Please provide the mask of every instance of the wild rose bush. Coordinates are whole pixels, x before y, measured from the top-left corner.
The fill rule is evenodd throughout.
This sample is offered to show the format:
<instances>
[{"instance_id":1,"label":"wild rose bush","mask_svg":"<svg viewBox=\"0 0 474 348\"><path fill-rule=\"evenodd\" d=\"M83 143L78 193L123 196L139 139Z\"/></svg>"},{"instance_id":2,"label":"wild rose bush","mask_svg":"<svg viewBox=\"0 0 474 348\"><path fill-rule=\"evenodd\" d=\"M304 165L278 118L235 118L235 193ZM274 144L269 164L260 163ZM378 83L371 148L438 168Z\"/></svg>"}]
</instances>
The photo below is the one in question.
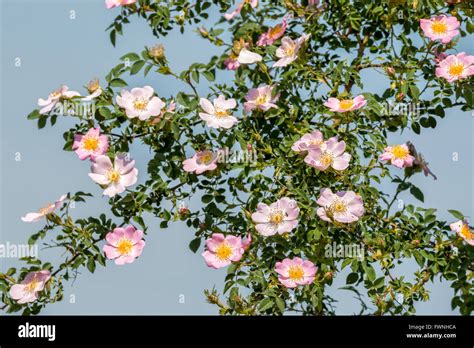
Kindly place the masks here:
<instances>
[{"instance_id":1,"label":"wild rose bush","mask_svg":"<svg viewBox=\"0 0 474 348\"><path fill-rule=\"evenodd\" d=\"M451 209L452 221L439 221L434 208L394 207L400 193L407 191L423 202L423 193L410 180L421 173L436 178L415 146L416 138L404 144L387 144L387 134L411 129L416 133L443 125L446 110L453 107L472 110L473 55L455 50L458 39L473 31L468 4L463 1L313 1L195 1L106 0L106 7L119 13L109 30L113 45L131 20L144 19L158 39L177 27L182 31L213 16L214 26L197 30L197 35L220 48L221 54L204 63L196 63L180 73L170 69L162 44L125 55L101 82L91 80L86 97L63 86L38 102L39 108L28 115L42 128L57 121L56 105L67 103L77 105L92 101L96 107L91 117L81 117L62 109L64 116L77 117L77 125L64 134L66 151L75 151L79 159L91 165L90 178L99 185L94 195L107 196L112 217L101 216L75 220L68 209L73 202L83 202L92 195L84 192L70 193L35 213L26 215L23 220L44 226L30 238L30 244L45 239L68 253L63 263L55 265L36 259L26 259L24 268L7 270L0 278L5 311L35 314L48 304L62 299L62 286L84 268L93 273L97 265L115 267L136 261L147 250L145 240L152 237L144 220L154 217L163 229L176 220L183 220L195 235L188 246L195 252L204 244L201 261L213 268L227 267L223 294L211 289L204 291L209 302L217 305L220 314L280 314L293 311L308 315L334 314L334 301L326 292L343 270L350 269L344 288L370 300L370 304L361 303L361 313L388 314L414 314L416 302L430 300L425 285L439 278L449 282L453 289L452 308L469 315L473 307L473 233L464 214ZM127 76L142 73L151 81L159 81L160 75L171 75L183 83L183 91L169 99L158 96L150 86L127 86ZM340 245L363 244L365 258L327 256L325 247L333 243ZM376 93L365 92L361 72L371 69L382 72L389 82ZM135 141L145 145L154 156L146 168L137 168L128 147ZM389 100L421 105L422 113L387 114L382 106ZM224 149L256 152L256 161L221 161ZM409 261L419 267L411 274L396 276L396 266ZM215 83L216 74L229 69L236 77L228 84ZM199 211L192 211L181 203L199 196L203 204ZM397 191L391 196L380 190L381 183L391 183ZM204 96L196 91L205 78L212 85ZM138 177L145 178L145 183L136 185Z\"/></svg>"}]
</instances>

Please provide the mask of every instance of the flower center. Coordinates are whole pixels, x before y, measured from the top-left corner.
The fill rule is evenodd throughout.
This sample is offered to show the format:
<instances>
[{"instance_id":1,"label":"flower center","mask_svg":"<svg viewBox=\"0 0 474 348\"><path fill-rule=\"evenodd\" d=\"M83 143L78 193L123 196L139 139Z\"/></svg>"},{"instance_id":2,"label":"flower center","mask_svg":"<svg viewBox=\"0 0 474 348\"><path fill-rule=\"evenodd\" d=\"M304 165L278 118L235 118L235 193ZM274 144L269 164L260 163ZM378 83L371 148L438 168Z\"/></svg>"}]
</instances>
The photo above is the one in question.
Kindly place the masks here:
<instances>
[{"instance_id":1,"label":"flower center","mask_svg":"<svg viewBox=\"0 0 474 348\"><path fill-rule=\"evenodd\" d=\"M217 247L215 253L218 259L222 261L224 261L228 260L231 256L233 252L233 250L231 246L224 242Z\"/></svg>"},{"instance_id":2,"label":"flower center","mask_svg":"<svg viewBox=\"0 0 474 348\"><path fill-rule=\"evenodd\" d=\"M269 220L270 223L278 225L279 224L284 220L284 216L283 212L279 211L275 211L277 212L274 212L270 215Z\"/></svg>"},{"instance_id":3,"label":"flower center","mask_svg":"<svg viewBox=\"0 0 474 348\"><path fill-rule=\"evenodd\" d=\"M215 108L215 112L214 113L216 117L221 118L229 116L228 112L227 111L227 110L220 108Z\"/></svg>"},{"instance_id":4,"label":"flower center","mask_svg":"<svg viewBox=\"0 0 474 348\"><path fill-rule=\"evenodd\" d=\"M268 34L270 38L274 38L278 36L281 32L282 28L282 26L283 25L279 24L274 27L270 29Z\"/></svg>"},{"instance_id":5,"label":"flower center","mask_svg":"<svg viewBox=\"0 0 474 348\"><path fill-rule=\"evenodd\" d=\"M464 66L465 65L457 63L459 64L454 64L449 67L448 73L452 76L459 76L463 73L464 69Z\"/></svg>"},{"instance_id":6,"label":"flower center","mask_svg":"<svg viewBox=\"0 0 474 348\"><path fill-rule=\"evenodd\" d=\"M47 215L51 213L52 212L52 208L54 205L50 203L47 204L47 205L39 209L39 213L43 215Z\"/></svg>"},{"instance_id":7,"label":"flower center","mask_svg":"<svg viewBox=\"0 0 474 348\"><path fill-rule=\"evenodd\" d=\"M339 107L344 110L349 110L353 107L354 103L352 99L351 101L350 99L348 100L341 100L339 104Z\"/></svg>"},{"instance_id":8,"label":"flower center","mask_svg":"<svg viewBox=\"0 0 474 348\"><path fill-rule=\"evenodd\" d=\"M98 138L94 137L85 137L83 141L83 146L86 151L90 151L92 152L97 150L99 145L99 141Z\"/></svg>"},{"instance_id":9,"label":"flower center","mask_svg":"<svg viewBox=\"0 0 474 348\"><path fill-rule=\"evenodd\" d=\"M448 28L446 23L441 21L434 21L431 26L431 29L434 34L441 35L446 34Z\"/></svg>"},{"instance_id":10,"label":"flower center","mask_svg":"<svg viewBox=\"0 0 474 348\"><path fill-rule=\"evenodd\" d=\"M346 203L342 200L335 200L332 204L329 209L332 214L336 213L339 214L343 214L347 212L347 208Z\"/></svg>"},{"instance_id":11,"label":"flower center","mask_svg":"<svg viewBox=\"0 0 474 348\"><path fill-rule=\"evenodd\" d=\"M109 182L113 183L117 183L120 179L121 175L117 170L110 170L107 175Z\"/></svg>"},{"instance_id":12,"label":"flower center","mask_svg":"<svg viewBox=\"0 0 474 348\"><path fill-rule=\"evenodd\" d=\"M397 159L402 159L406 158L409 153L409 150L406 148L400 145L396 145L396 146L392 148L392 152L393 156Z\"/></svg>"},{"instance_id":13,"label":"flower center","mask_svg":"<svg viewBox=\"0 0 474 348\"><path fill-rule=\"evenodd\" d=\"M257 105L262 105L267 103L267 96L265 95L259 95L256 99L256 101L255 101Z\"/></svg>"},{"instance_id":14,"label":"flower center","mask_svg":"<svg viewBox=\"0 0 474 348\"><path fill-rule=\"evenodd\" d=\"M204 151L197 155L198 164L203 164L207 165L212 162L213 158L213 153L210 151Z\"/></svg>"},{"instance_id":15,"label":"flower center","mask_svg":"<svg viewBox=\"0 0 474 348\"><path fill-rule=\"evenodd\" d=\"M312 145L318 145L318 146L322 144L323 142L322 140L318 139L311 139L309 143Z\"/></svg>"},{"instance_id":16,"label":"flower center","mask_svg":"<svg viewBox=\"0 0 474 348\"><path fill-rule=\"evenodd\" d=\"M32 293L36 291L35 290L39 282L35 279L33 279L29 284L25 286L24 291L28 293Z\"/></svg>"},{"instance_id":17,"label":"flower center","mask_svg":"<svg viewBox=\"0 0 474 348\"><path fill-rule=\"evenodd\" d=\"M62 94L58 91L54 91L56 92L53 92L48 96L52 99L56 99L60 97L61 95Z\"/></svg>"},{"instance_id":18,"label":"flower center","mask_svg":"<svg viewBox=\"0 0 474 348\"><path fill-rule=\"evenodd\" d=\"M328 166L332 164L334 160L332 153L328 152L324 152L321 156L320 161L324 166Z\"/></svg>"},{"instance_id":19,"label":"flower center","mask_svg":"<svg viewBox=\"0 0 474 348\"><path fill-rule=\"evenodd\" d=\"M288 275L291 280L295 281L303 279L304 275L304 271L302 267L298 265L292 265L294 266L290 266L288 270Z\"/></svg>"},{"instance_id":20,"label":"flower center","mask_svg":"<svg viewBox=\"0 0 474 348\"><path fill-rule=\"evenodd\" d=\"M144 99L136 99L134 102L134 106L135 110L142 111L146 109L148 104L148 101Z\"/></svg>"},{"instance_id":21,"label":"flower center","mask_svg":"<svg viewBox=\"0 0 474 348\"><path fill-rule=\"evenodd\" d=\"M467 224L463 224L463 225L461 229L460 234L463 238L468 239L474 239L474 235L470 230Z\"/></svg>"},{"instance_id":22,"label":"flower center","mask_svg":"<svg viewBox=\"0 0 474 348\"><path fill-rule=\"evenodd\" d=\"M285 49L284 52L287 57L290 57L294 55L295 51L295 45L291 45Z\"/></svg>"},{"instance_id":23,"label":"flower center","mask_svg":"<svg viewBox=\"0 0 474 348\"><path fill-rule=\"evenodd\" d=\"M128 255L131 253L133 246L133 244L131 240L127 239L123 238L125 239L121 239L117 244L117 251L122 255Z\"/></svg>"}]
</instances>

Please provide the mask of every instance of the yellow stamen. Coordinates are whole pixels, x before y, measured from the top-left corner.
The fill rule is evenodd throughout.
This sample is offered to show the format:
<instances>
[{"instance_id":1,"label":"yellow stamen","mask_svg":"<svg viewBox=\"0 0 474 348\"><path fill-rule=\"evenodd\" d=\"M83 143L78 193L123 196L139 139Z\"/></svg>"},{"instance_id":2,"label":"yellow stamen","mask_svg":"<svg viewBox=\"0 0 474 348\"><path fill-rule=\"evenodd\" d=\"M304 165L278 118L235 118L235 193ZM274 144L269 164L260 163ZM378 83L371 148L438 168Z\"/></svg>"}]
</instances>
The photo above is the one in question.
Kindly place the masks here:
<instances>
[{"instance_id":1,"label":"yellow stamen","mask_svg":"<svg viewBox=\"0 0 474 348\"><path fill-rule=\"evenodd\" d=\"M208 164L212 162L213 158L213 153L210 151L208 151L206 150L197 155L198 163Z\"/></svg>"},{"instance_id":2,"label":"yellow stamen","mask_svg":"<svg viewBox=\"0 0 474 348\"><path fill-rule=\"evenodd\" d=\"M83 142L83 146L86 151L95 151L97 150L99 145L99 141L98 138L94 137L84 137Z\"/></svg>"},{"instance_id":3,"label":"yellow stamen","mask_svg":"<svg viewBox=\"0 0 474 348\"><path fill-rule=\"evenodd\" d=\"M227 110L220 108L215 108L215 110L214 115L219 118L221 118L229 116L229 112L228 114Z\"/></svg>"},{"instance_id":4,"label":"yellow stamen","mask_svg":"<svg viewBox=\"0 0 474 348\"><path fill-rule=\"evenodd\" d=\"M294 266L290 266L288 270L288 275L291 280L295 281L303 279L304 275L304 271L302 267L299 265L292 265Z\"/></svg>"},{"instance_id":5,"label":"yellow stamen","mask_svg":"<svg viewBox=\"0 0 474 348\"><path fill-rule=\"evenodd\" d=\"M134 102L134 108L137 110L141 111L145 110L148 104L148 101L143 99L136 99Z\"/></svg>"},{"instance_id":6,"label":"yellow stamen","mask_svg":"<svg viewBox=\"0 0 474 348\"><path fill-rule=\"evenodd\" d=\"M116 247L118 252L122 255L129 255L131 252L133 248L133 244L131 240L127 239L124 238L124 239L119 240Z\"/></svg>"},{"instance_id":7,"label":"yellow stamen","mask_svg":"<svg viewBox=\"0 0 474 348\"><path fill-rule=\"evenodd\" d=\"M354 104L353 100L349 99L345 99L347 100L341 100L339 104L339 107L344 110L346 111L351 109L352 108Z\"/></svg>"},{"instance_id":8,"label":"yellow stamen","mask_svg":"<svg viewBox=\"0 0 474 348\"><path fill-rule=\"evenodd\" d=\"M55 99L60 97L61 95L62 94L58 91L54 91L56 92L52 92L49 96L50 98Z\"/></svg>"},{"instance_id":9,"label":"yellow stamen","mask_svg":"<svg viewBox=\"0 0 474 348\"><path fill-rule=\"evenodd\" d=\"M329 166L333 163L334 159L333 155L332 154L328 152L324 152L321 157L320 160L321 164L325 166Z\"/></svg>"},{"instance_id":10,"label":"yellow stamen","mask_svg":"<svg viewBox=\"0 0 474 348\"><path fill-rule=\"evenodd\" d=\"M447 30L448 28L446 23L442 21L434 21L431 25L431 29L434 34L438 35L442 35L447 33Z\"/></svg>"},{"instance_id":11,"label":"yellow stamen","mask_svg":"<svg viewBox=\"0 0 474 348\"><path fill-rule=\"evenodd\" d=\"M39 282L35 279L33 279L29 284L25 286L24 291L28 293L32 293L36 291L35 290Z\"/></svg>"},{"instance_id":12,"label":"yellow stamen","mask_svg":"<svg viewBox=\"0 0 474 348\"><path fill-rule=\"evenodd\" d=\"M347 209L346 203L344 201L340 200L335 200L331 205L329 209L332 214L336 213L341 214L342 214L346 213Z\"/></svg>"},{"instance_id":13,"label":"yellow stamen","mask_svg":"<svg viewBox=\"0 0 474 348\"><path fill-rule=\"evenodd\" d=\"M284 214L280 211L276 211L270 215L269 220L270 223L278 225L279 224L284 220Z\"/></svg>"},{"instance_id":14,"label":"yellow stamen","mask_svg":"<svg viewBox=\"0 0 474 348\"><path fill-rule=\"evenodd\" d=\"M403 146L401 145L397 145L392 148L392 153L394 158L399 159L405 159L409 154L409 150Z\"/></svg>"},{"instance_id":15,"label":"yellow stamen","mask_svg":"<svg viewBox=\"0 0 474 348\"><path fill-rule=\"evenodd\" d=\"M109 182L113 183L117 183L120 179L121 175L117 170L111 170L107 175Z\"/></svg>"},{"instance_id":16,"label":"yellow stamen","mask_svg":"<svg viewBox=\"0 0 474 348\"><path fill-rule=\"evenodd\" d=\"M461 76L464 71L464 66L465 65L457 63L459 64L454 64L449 67L448 72L451 76Z\"/></svg>"},{"instance_id":17,"label":"yellow stamen","mask_svg":"<svg viewBox=\"0 0 474 348\"><path fill-rule=\"evenodd\" d=\"M217 247L215 253L218 259L222 261L226 261L227 260L232 256L233 250L231 246L224 242Z\"/></svg>"},{"instance_id":18,"label":"yellow stamen","mask_svg":"<svg viewBox=\"0 0 474 348\"><path fill-rule=\"evenodd\" d=\"M471 231L467 224L463 224L463 225L459 233L464 239L469 240L474 239L474 235Z\"/></svg>"},{"instance_id":19,"label":"yellow stamen","mask_svg":"<svg viewBox=\"0 0 474 348\"><path fill-rule=\"evenodd\" d=\"M39 209L39 213L43 215L47 215L51 213L52 207L55 206L51 203L48 203L47 205Z\"/></svg>"}]
</instances>

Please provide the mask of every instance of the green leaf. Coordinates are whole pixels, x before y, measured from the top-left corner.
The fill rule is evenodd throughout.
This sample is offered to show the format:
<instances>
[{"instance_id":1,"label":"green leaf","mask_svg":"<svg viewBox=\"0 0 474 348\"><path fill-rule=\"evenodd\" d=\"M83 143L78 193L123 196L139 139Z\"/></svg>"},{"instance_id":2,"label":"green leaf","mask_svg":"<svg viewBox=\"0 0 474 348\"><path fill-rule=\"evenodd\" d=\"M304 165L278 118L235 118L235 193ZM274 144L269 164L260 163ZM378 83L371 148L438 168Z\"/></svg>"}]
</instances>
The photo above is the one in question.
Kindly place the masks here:
<instances>
[{"instance_id":1,"label":"green leaf","mask_svg":"<svg viewBox=\"0 0 474 348\"><path fill-rule=\"evenodd\" d=\"M412 186L410 189L410 193L416 198L422 202L424 202L424 195L422 191L417 187L416 186Z\"/></svg>"},{"instance_id":2,"label":"green leaf","mask_svg":"<svg viewBox=\"0 0 474 348\"><path fill-rule=\"evenodd\" d=\"M38 118L42 115L38 112L40 111L36 109L32 111L27 117L28 120L33 120Z\"/></svg>"},{"instance_id":3,"label":"green leaf","mask_svg":"<svg viewBox=\"0 0 474 348\"><path fill-rule=\"evenodd\" d=\"M272 307L274 303L274 302L272 298L267 297L260 302L259 307L258 306L259 311L263 312Z\"/></svg>"},{"instance_id":4,"label":"green leaf","mask_svg":"<svg viewBox=\"0 0 474 348\"><path fill-rule=\"evenodd\" d=\"M376 275L375 271L373 267L369 265L365 267L365 270L367 278L370 282L373 282L375 279Z\"/></svg>"},{"instance_id":5,"label":"green leaf","mask_svg":"<svg viewBox=\"0 0 474 348\"><path fill-rule=\"evenodd\" d=\"M357 282L358 278L358 274L354 272L350 273L347 277L346 282L348 284L353 284Z\"/></svg>"},{"instance_id":6,"label":"green leaf","mask_svg":"<svg viewBox=\"0 0 474 348\"><path fill-rule=\"evenodd\" d=\"M130 75L133 75L138 73L143 67L146 62L142 60L138 60L140 61L135 62L132 66L130 70Z\"/></svg>"},{"instance_id":7,"label":"green leaf","mask_svg":"<svg viewBox=\"0 0 474 348\"><path fill-rule=\"evenodd\" d=\"M460 211L454 210L449 210L447 211L457 219L462 220L464 220L464 215Z\"/></svg>"},{"instance_id":8,"label":"green leaf","mask_svg":"<svg viewBox=\"0 0 474 348\"><path fill-rule=\"evenodd\" d=\"M94 273L94 272L96 268L96 266L94 258L92 258L92 257L88 259L87 267L90 272L93 273Z\"/></svg>"},{"instance_id":9,"label":"green leaf","mask_svg":"<svg viewBox=\"0 0 474 348\"><path fill-rule=\"evenodd\" d=\"M193 239L189 244L189 249L195 253L196 253L199 248L201 244L201 238L200 237Z\"/></svg>"},{"instance_id":10,"label":"green leaf","mask_svg":"<svg viewBox=\"0 0 474 348\"><path fill-rule=\"evenodd\" d=\"M123 87L127 86L127 83L123 80L119 78L114 78L114 79L110 81L110 86L113 87Z\"/></svg>"}]
</instances>

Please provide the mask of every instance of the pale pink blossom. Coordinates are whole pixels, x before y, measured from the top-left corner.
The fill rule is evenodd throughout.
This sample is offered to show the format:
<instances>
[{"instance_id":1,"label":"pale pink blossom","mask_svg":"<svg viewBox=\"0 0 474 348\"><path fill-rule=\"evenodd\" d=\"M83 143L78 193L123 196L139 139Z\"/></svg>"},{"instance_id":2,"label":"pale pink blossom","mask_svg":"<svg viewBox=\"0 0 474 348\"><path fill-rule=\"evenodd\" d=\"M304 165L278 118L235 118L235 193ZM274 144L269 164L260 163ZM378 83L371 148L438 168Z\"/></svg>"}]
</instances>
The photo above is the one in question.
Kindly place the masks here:
<instances>
[{"instance_id":1,"label":"pale pink blossom","mask_svg":"<svg viewBox=\"0 0 474 348\"><path fill-rule=\"evenodd\" d=\"M436 69L436 76L445 78L449 82L454 82L454 81L466 78L474 74L474 56L468 55L464 52L462 52L456 55L451 55L447 56L444 60L440 61Z\"/></svg>"},{"instance_id":2,"label":"pale pink blossom","mask_svg":"<svg viewBox=\"0 0 474 348\"><path fill-rule=\"evenodd\" d=\"M122 265L132 263L140 256L145 245L145 241L143 239L143 231L135 229L135 226L129 225L124 228L118 227L106 234L106 240L108 244L104 245L103 250L107 258L111 260L115 260L115 265Z\"/></svg>"},{"instance_id":3,"label":"pale pink blossom","mask_svg":"<svg viewBox=\"0 0 474 348\"><path fill-rule=\"evenodd\" d=\"M358 221L360 217L364 214L364 208L362 199L359 195L352 191L342 191L334 193L328 188L322 189L319 197L316 203L320 206L317 210L317 214L322 220L330 222L350 223Z\"/></svg>"},{"instance_id":4,"label":"pale pink blossom","mask_svg":"<svg viewBox=\"0 0 474 348\"><path fill-rule=\"evenodd\" d=\"M12 299L16 301L18 304L22 304L34 302L38 299L38 293L44 290L45 285L51 277L51 273L47 270L41 270L43 271L33 272L29 273L21 283L15 284L10 288L9 293Z\"/></svg>"},{"instance_id":5,"label":"pale pink blossom","mask_svg":"<svg viewBox=\"0 0 474 348\"><path fill-rule=\"evenodd\" d=\"M237 62L240 64L245 64L247 65L255 63L262 61L262 56L256 53L252 52L245 48L243 48L240 52L237 58Z\"/></svg>"},{"instance_id":6,"label":"pale pink blossom","mask_svg":"<svg viewBox=\"0 0 474 348\"><path fill-rule=\"evenodd\" d=\"M238 121L229 111L236 107L236 103L235 99L227 99L221 94L218 98L214 99L212 104L208 99L202 98L200 100L200 105L204 112L199 113L200 118L206 122L209 127L218 129L221 128L228 129L234 126Z\"/></svg>"},{"instance_id":7,"label":"pale pink blossom","mask_svg":"<svg viewBox=\"0 0 474 348\"><path fill-rule=\"evenodd\" d=\"M325 148L325 144L324 140L323 135L320 131L316 130L309 133L305 134L297 141L292 145L291 149L296 152L303 152L308 151L309 148L320 148L324 149Z\"/></svg>"},{"instance_id":8,"label":"pale pink blossom","mask_svg":"<svg viewBox=\"0 0 474 348\"><path fill-rule=\"evenodd\" d=\"M364 96L360 95L352 99L348 99L340 100L336 98L329 98L327 102L323 104L328 107L330 111L337 112L346 112L356 110L361 108L366 105L366 101Z\"/></svg>"},{"instance_id":9,"label":"pale pink blossom","mask_svg":"<svg viewBox=\"0 0 474 348\"><path fill-rule=\"evenodd\" d=\"M240 13L242 9L247 3L250 4L251 8L253 8L257 7L258 3L258 0L244 0L238 4L236 9L231 12L224 14L224 18L227 20L231 20L232 19Z\"/></svg>"},{"instance_id":10,"label":"pale pink blossom","mask_svg":"<svg viewBox=\"0 0 474 348\"><path fill-rule=\"evenodd\" d=\"M116 155L113 165L110 157L101 154L100 156L96 157L91 167L91 173L89 173L89 177L104 188L103 194L107 196L112 197L125 191L126 187L134 185L137 181L138 169L135 168L135 161L129 158L125 155Z\"/></svg>"},{"instance_id":11,"label":"pale pink blossom","mask_svg":"<svg viewBox=\"0 0 474 348\"><path fill-rule=\"evenodd\" d=\"M136 3L137 0L106 0L105 2L107 9L108 9L121 6L128 5L135 3Z\"/></svg>"},{"instance_id":12,"label":"pale pink blossom","mask_svg":"<svg viewBox=\"0 0 474 348\"><path fill-rule=\"evenodd\" d=\"M229 57L224 60L224 64L227 70L237 70L240 65L240 64L237 59L232 53Z\"/></svg>"},{"instance_id":13,"label":"pale pink blossom","mask_svg":"<svg viewBox=\"0 0 474 348\"><path fill-rule=\"evenodd\" d=\"M325 142L324 148L318 147L308 148L308 154L305 158L305 162L309 165L321 171L323 171L331 167L336 170L340 171L344 170L349 166L349 162L352 156L345 151L346 146L344 141L338 141L338 137L332 137Z\"/></svg>"},{"instance_id":14,"label":"pale pink blossom","mask_svg":"<svg viewBox=\"0 0 474 348\"><path fill-rule=\"evenodd\" d=\"M459 34L459 30L460 24L457 18L453 16L439 15L440 16L435 16L429 19L420 19L420 26L426 36L431 40L440 40L444 44L449 43L453 38Z\"/></svg>"},{"instance_id":15,"label":"pale pink blossom","mask_svg":"<svg viewBox=\"0 0 474 348\"><path fill-rule=\"evenodd\" d=\"M412 167L415 157L410 154L409 148L407 144L399 144L401 145L389 146L385 147L383 154L379 156L380 160L389 161L393 165L399 168Z\"/></svg>"},{"instance_id":16,"label":"pale pink blossom","mask_svg":"<svg viewBox=\"0 0 474 348\"><path fill-rule=\"evenodd\" d=\"M92 161L98 156L106 153L108 149L108 139L106 135L100 135L100 130L97 126L97 128L90 128L85 135L79 134L74 135L74 142L72 148L76 153L78 155L79 159L84 160L90 157Z\"/></svg>"},{"instance_id":17,"label":"pale pink blossom","mask_svg":"<svg viewBox=\"0 0 474 348\"><path fill-rule=\"evenodd\" d=\"M202 254L208 267L216 269L228 266L233 262L237 262L241 260L243 254L248 246L243 245L241 237L231 236L232 235L225 236L220 233L213 233L210 238L206 240L206 250Z\"/></svg>"},{"instance_id":18,"label":"pale pink blossom","mask_svg":"<svg viewBox=\"0 0 474 348\"><path fill-rule=\"evenodd\" d=\"M41 108L39 112L42 114L46 114L50 112L60 101L66 99L70 99L77 96L80 96L80 93L75 91L69 91L69 86L63 85L57 89L50 94L46 100L41 98L38 99L38 104Z\"/></svg>"},{"instance_id":19,"label":"pale pink blossom","mask_svg":"<svg viewBox=\"0 0 474 348\"><path fill-rule=\"evenodd\" d=\"M203 150L205 151L200 151L196 152L194 156L190 158L183 161L183 169L187 172L193 172L198 175L203 173L203 172L215 170L217 166L218 153L207 150Z\"/></svg>"},{"instance_id":20,"label":"pale pink blossom","mask_svg":"<svg viewBox=\"0 0 474 348\"><path fill-rule=\"evenodd\" d=\"M286 258L281 262L277 262L275 266L275 271L279 274L278 279L285 287L290 288L294 288L298 286L311 284L314 281L317 270L317 268L314 263L308 260L304 260L298 257L292 259Z\"/></svg>"},{"instance_id":21,"label":"pale pink blossom","mask_svg":"<svg viewBox=\"0 0 474 348\"><path fill-rule=\"evenodd\" d=\"M274 67L284 67L290 64L298 58L298 54L302 46L308 39L311 35L304 34L299 39L293 40L289 37L283 37L281 45L276 51L276 56L280 59L272 65Z\"/></svg>"},{"instance_id":22,"label":"pale pink blossom","mask_svg":"<svg viewBox=\"0 0 474 348\"><path fill-rule=\"evenodd\" d=\"M460 220L456 222L451 224L450 225L451 230L455 232L470 245L474 246L474 234L469 226L469 224L467 220Z\"/></svg>"},{"instance_id":23,"label":"pale pink blossom","mask_svg":"<svg viewBox=\"0 0 474 348\"><path fill-rule=\"evenodd\" d=\"M271 236L277 234L284 234L289 232L296 228L298 224L299 209L295 200L291 199L287 197L283 197L269 206L263 203L259 203L257 206L257 211L252 214L252 219L258 233L264 236Z\"/></svg>"},{"instance_id":24,"label":"pale pink blossom","mask_svg":"<svg viewBox=\"0 0 474 348\"><path fill-rule=\"evenodd\" d=\"M122 90L121 95L116 97L117 104L125 110L127 117L132 118L138 117L142 121L161 114L162 110L165 106L165 103L159 98L154 95L154 89L148 85L142 88L134 88L130 91Z\"/></svg>"},{"instance_id":25,"label":"pale pink blossom","mask_svg":"<svg viewBox=\"0 0 474 348\"><path fill-rule=\"evenodd\" d=\"M45 206L44 207L39 209L38 212L33 212L26 214L23 218L22 216L22 221L30 223L32 222L36 222L47 216L51 214L55 211L62 206L67 197L66 193L58 199L53 203L49 203Z\"/></svg>"},{"instance_id":26,"label":"pale pink blossom","mask_svg":"<svg viewBox=\"0 0 474 348\"><path fill-rule=\"evenodd\" d=\"M273 27L268 29L268 31L260 35L260 36L257 42L257 46L266 46L271 45L277 40L281 37L283 36L287 27L287 22L288 16L284 16L281 23L280 23Z\"/></svg>"},{"instance_id":27,"label":"pale pink blossom","mask_svg":"<svg viewBox=\"0 0 474 348\"><path fill-rule=\"evenodd\" d=\"M267 111L271 108L277 108L277 105L274 103L278 100L279 94L274 95L273 92L274 86L264 85L257 88L250 89L248 93L244 98L248 101L244 103L244 111L249 112L257 108L263 111Z\"/></svg>"}]
</instances>

